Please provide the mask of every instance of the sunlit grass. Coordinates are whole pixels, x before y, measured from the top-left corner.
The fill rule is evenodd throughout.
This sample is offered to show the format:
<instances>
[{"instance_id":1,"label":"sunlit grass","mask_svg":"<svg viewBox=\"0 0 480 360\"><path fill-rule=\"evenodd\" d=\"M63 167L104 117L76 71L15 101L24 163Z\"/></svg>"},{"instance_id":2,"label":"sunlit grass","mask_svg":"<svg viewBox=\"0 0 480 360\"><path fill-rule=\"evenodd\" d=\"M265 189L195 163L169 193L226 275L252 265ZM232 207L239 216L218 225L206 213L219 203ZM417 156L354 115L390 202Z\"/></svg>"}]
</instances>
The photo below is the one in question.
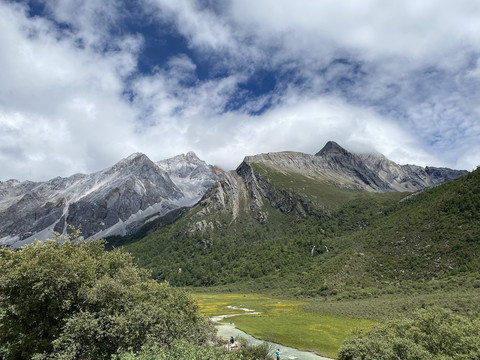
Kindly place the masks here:
<instances>
[{"instance_id":1,"label":"sunlit grass","mask_svg":"<svg viewBox=\"0 0 480 360\"><path fill-rule=\"evenodd\" d=\"M370 320L333 316L310 312L306 310L308 302L277 299L255 294L193 294L204 314L211 317L221 315L241 314L225 321L235 322L236 327L255 337L307 351L314 351L321 355L329 357L336 357L342 342L356 330L370 328L374 322ZM257 315L245 315L249 312L241 310L241 307L261 313Z\"/></svg>"}]
</instances>

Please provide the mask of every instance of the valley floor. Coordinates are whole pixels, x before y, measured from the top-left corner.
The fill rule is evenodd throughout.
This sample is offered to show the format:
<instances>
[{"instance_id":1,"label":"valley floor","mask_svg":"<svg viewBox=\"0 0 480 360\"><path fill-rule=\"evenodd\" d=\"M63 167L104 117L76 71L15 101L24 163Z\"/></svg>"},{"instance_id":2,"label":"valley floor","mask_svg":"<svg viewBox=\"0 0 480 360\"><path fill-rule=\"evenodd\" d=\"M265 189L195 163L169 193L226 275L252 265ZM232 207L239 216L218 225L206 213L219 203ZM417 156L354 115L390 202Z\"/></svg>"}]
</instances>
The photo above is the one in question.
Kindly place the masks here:
<instances>
[{"instance_id":1,"label":"valley floor","mask_svg":"<svg viewBox=\"0 0 480 360\"><path fill-rule=\"evenodd\" d=\"M242 294L231 293L197 292L193 293L203 313L210 317L221 315L236 315L233 321L236 327L257 338L316 353L330 358L335 358L344 340L349 337L356 331L369 328L380 321L396 316L407 315L420 308L427 308L435 306L449 308L458 313L474 316L480 314L480 287L468 286L448 290L431 288L419 292L412 288L411 293L390 293L376 294L360 299L339 296L334 298L319 297L302 299L290 299L267 295L246 293ZM228 317L222 321L227 323L232 321Z\"/></svg>"},{"instance_id":2,"label":"valley floor","mask_svg":"<svg viewBox=\"0 0 480 360\"><path fill-rule=\"evenodd\" d=\"M310 351L331 358L335 358L343 341L357 329L366 329L373 325L374 321L370 320L328 315L308 310L309 302L275 298L258 294L231 294L195 293L194 295L203 313L210 317L221 315L235 315L234 321L237 328L256 338L287 346L305 351ZM233 321L227 317L222 321L227 322Z\"/></svg>"}]
</instances>

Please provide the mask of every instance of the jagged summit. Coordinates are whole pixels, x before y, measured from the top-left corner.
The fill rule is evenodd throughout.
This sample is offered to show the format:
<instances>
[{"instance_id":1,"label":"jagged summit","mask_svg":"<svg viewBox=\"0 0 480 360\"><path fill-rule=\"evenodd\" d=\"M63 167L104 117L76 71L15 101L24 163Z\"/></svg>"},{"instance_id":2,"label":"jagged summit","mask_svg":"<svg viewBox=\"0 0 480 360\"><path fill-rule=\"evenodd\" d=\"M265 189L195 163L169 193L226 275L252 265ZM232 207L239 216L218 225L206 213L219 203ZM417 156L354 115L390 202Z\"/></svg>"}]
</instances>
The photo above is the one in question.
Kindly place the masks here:
<instances>
[{"instance_id":1,"label":"jagged summit","mask_svg":"<svg viewBox=\"0 0 480 360\"><path fill-rule=\"evenodd\" d=\"M190 151L185 154L185 158L189 161L194 162L200 162L203 161L199 159L195 152L191 151Z\"/></svg>"},{"instance_id":2,"label":"jagged summit","mask_svg":"<svg viewBox=\"0 0 480 360\"><path fill-rule=\"evenodd\" d=\"M119 161L111 167L104 170L103 171L109 174L116 173L114 172L125 171L123 169L136 167L146 165L150 167L155 167L154 163L143 153L136 152L125 158Z\"/></svg>"},{"instance_id":3,"label":"jagged summit","mask_svg":"<svg viewBox=\"0 0 480 360\"><path fill-rule=\"evenodd\" d=\"M194 152L190 151L185 154L180 154L169 159L161 160L156 163L159 168L167 172L175 183L184 193L194 198L199 199L216 180L221 176L222 172L218 173L218 169L201 160Z\"/></svg>"},{"instance_id":4,"label":"jagged summit","mask_svg":"<svg viewBox=\"0 0 480 360\"><path fill-rule=\"evenodd\" d=\"M136 159L142 158L146 158L148 157L144 154L139 152L136 152L127 157L128 158L123 159L123 161L132 161Z\"/></svg>"},{"instance_id":5,"label":"jagged summit","mask_svg":"<svg viewBox=\"0 0 480 360\"><path fill-rule=\"evenodd\" d=\"M314 155L317 156L323 156L327 154L339 154L346 155L350 153L342 147L337 143L333 141L328 141L324 147L318 152Z\"/></svg>"},{"instance_id":6,"label":"jagged summit","mask_svg":"<svg viewBox=\"0 0 480 360\"><path fill-rule=\"evenodd\" d=\"M321 174L325 178L339 186L378 192L393 191L414 191L446 181L454 179L467 173L467 171L447 169L428 168L412 165L400 165L388 159L380 153L357 154L348 151L333 141L329 141L317 154L313 155L289 151L246 156L243 163L248 166L253 163L261 163L281 171L291 171L314 176ZM244 167L240 164L238 171Z\"/></svg>"},{"instance_id":7,"label":"jagged summit","mask_svg":"<svg viewBox=\"0 0 480 360\"><path fill-rule=\"evenodd\" d=\"M155 163L161 168L166 171L172 171L176 172L180 171L185 171L185 169L192 169L200 165L204 165L207 166L205 162L198 158L198 156L192 151L190 151L185 154L180 154L168 159L161 160Z\"/></svg>"}]
</instances>

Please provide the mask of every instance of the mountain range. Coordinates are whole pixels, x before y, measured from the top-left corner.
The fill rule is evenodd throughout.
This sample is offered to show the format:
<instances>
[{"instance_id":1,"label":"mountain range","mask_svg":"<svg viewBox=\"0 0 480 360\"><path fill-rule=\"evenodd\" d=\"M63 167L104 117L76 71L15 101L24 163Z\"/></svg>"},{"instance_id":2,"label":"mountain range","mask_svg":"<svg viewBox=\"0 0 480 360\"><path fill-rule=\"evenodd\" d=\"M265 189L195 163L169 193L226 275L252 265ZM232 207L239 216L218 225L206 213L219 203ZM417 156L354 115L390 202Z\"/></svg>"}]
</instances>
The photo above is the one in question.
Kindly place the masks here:
<instances>
[{"instance_id":1,"label":"mountain range","mask_svg":"<svg viewBox=\"0 0 480 360\"><path fill-rule=\"evenodd\" d=\"M45 182L18 181L12 180L0 183L0 245L18 247L36 240L42 240L52 237L52 231L63 233L68 232L68 225L80 227L84 237L97 237L101 238L116 235L127 235L135 232L143 225L176 209L194 205L221 175L223 171L200 160L192 151L172 158L154 163L144 154L136 153L120 161L111 167L92 174L78 174L65 178L58 177Z\"/></svg>"},{"instance_id":2,"label":"mountain range","mask_svg":"<svg viewBox=\"0 0 480 360\"><path fill-rule=\"evenodd\" d=\"M228 171L210 187L200 201L174 222L155 231L144 231L141 235L115 240L115 246L123 246L134 255L140 266L151 269L155 278L181 286L200 286L225 285L253 280L257 290L281 285L283 293L290 287L302 293L320 293L325 286L332 294L348 284L354 284L354 288L386 282L392 283L398 279L430 279L457 270L469 256L460 261L452 248L459 249L458 253L477 253L465 239L474 229L462 223L462 217L456 218L445 212L451 200L442 201L433 211L428 205L438 203L439 199L463 199L462 203L480 209L471 195L462 193L471 185L478 177L465 171L409 165L399 165L378 154L354 154L330 141L315 155L292 152L269 153L246 157L236 170ZM454 244L432 243L438 237L450 238ZM399 262L390 273L385 273L386 264ZM402 248L403 244L409 244L401 253L394 250ZM415 266L405 266L415 260ZM415 225L405 227L411 220ZM425 256L427 263L419 261ZM447 228L444 234L436 233ZM395 260L388 255L395 254Z\"/></svg>"},{"instance_id":3,"label":"mountain range","mask_svg":"<svg viewBox=\"0 0 480 360\"><path fill-rule=\"evenodd\" d=\"M356 154L349 152L331 140L315 155L293 152L280 152L247 156L235 171L229 171L211 187L193 211L192 219L202 219L189 225L192 231L218 228L222 226L219 218L227 218L229 223L236 220L242 212L248 216L253 216L259 223L268 222L269 212L264 209L272 207L283 213L295 212L302 216L314 212L314 209L333 210L344 202L364 191L374 193L401 192L414 192L460 177L468 172L445 168L423 167L412 165L399 165L380 154Z\"/></svg>"},{"instance_id":4,"label":"mountain range","mask_svg":"<svg viewBox=\"0 0 480 360\"><path fill-rule=\"evenodd\" d=\"M12 180L0 183L0 244L17 247L31 242L35 239L42 240L52 236L52 231L66 233L69 225L79 227L86 238L93 237L130 236L146 225L176 210L199 204L187 215L192 219L183 231L191 235L195 233L222 227L237 220L241 212L251 215L258 223L268 222L269 211L265 211L266 204L284 213L295 212L301 215L312 212L316 208L327 209L337 190L343 189L355 193L363 191L374 193L416 191L456 178L468 172L444 168L424 167L412 165L399 165L379 154L353 154L331 140L315 155L293 152L281 152L247 156L236 170L225 172L202 161L192 152L156 162L151 161L145 154L136 153L120 161L111 167L92 174L78 174L65 178L58 177L45 182L18 181ZM345 193L339 194L332 203L339 205L345 197ZM178 212L174 219L184 213Z\"/></svg>"}]
</instances>

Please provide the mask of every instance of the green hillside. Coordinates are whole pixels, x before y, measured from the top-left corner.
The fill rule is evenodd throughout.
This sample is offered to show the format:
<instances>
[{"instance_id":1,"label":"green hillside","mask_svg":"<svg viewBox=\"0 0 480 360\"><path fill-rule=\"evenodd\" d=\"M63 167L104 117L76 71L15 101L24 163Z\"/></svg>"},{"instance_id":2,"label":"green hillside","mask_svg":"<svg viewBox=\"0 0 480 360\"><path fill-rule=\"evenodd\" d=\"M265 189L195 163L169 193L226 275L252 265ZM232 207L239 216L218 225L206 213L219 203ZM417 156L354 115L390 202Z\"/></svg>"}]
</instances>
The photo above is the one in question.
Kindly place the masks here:
<instances>
[{"instance_id":1,"label":"green hillside","mask_svg":"<svg viewBox=\"0 0 480 360\"><path fill-rule=\"evenodd\" d=\"M343 287L350 285L355 287L376 286L400 286L416 282L424 283L428 281L450 279L456 276L468 276L477 274L480 269L480 169L459 179L427 190L419 194L408 197L399 203L391 213L378 219L363 231L341 237L342 242L349 244L348 250L328 263L323 264L310 274L310 284L328 283Z\"/></svg>"},{"instance_id":2,"label":"green hillside","mask_svg":"<svg viewBox=\"0 0 480 360\"><path fill-rule=\"evenodd\" d=\"M292 275L301 275L342 251L343 247L341 242L335 240L341 236L359 231L375 219L383 216L394 207L405 194L395 193L373 193L345 188L340 188L322 179L296 174L284 174L269 168L259 166L255 168L271 185L282 198L282 204L272 207L268 201L264 201L262 211L267 214L268 222L258 222L249 212L242 212L233 222L229 213L221 212L206 215L201 218L206 221L215 221L223 225L218 229L188 234L184 230L202 209L199 205L177 221L139 240L129 243L126 247L137 258L140 265L152 269L154 277L167 280L174 285L185 286L204 286L221 285L263 278L268 283L280 278L284 284L288 280L296 281ZM248 208L248 204L240 204L239 208ZM299 208L303 211L292 211Z\"/></svg>"},{"instance_id":3,"label":"green hillside","mask_svg":"<svg viewBox=\"0 0 480 360\"><path fill-rule=\"evenodd\" d=\"M217 229L210 229L202 233L188 234L184 231L191 221L189 216L201 210L196 207L177 221L125 246L135 257L140 265L152 269L154 277L178 286L208 287L214 286L223 290L233 289L275 291L279 289L285 294L342 299L346 298L359 299L380 294L403 294L413 291L424 293L436 288L454 290L466 283L480 287L480 245L480 169L461 178L414 195L395 193L371 193L337 186L320 177L283 173L264 166L255 166L255 171L292 202L301 204L308 212L284 211L264 201L264 210L268 215L268 222L261 223L244 211L233 223L225 213L207 215L223 225Z\"/></svg>"},{"instance_id":4,"label":"green hillside","mask_svg":"<svg viewBox=\"0 0 480 360\"><path fill-rule=\"evenodd\" d=\"M313 205L317 210L321 209L329 211L335 210L352 200L363 197L370 198L371 194L364 191L350 189L355 184L349 183L345 183L340 186L336 184L326 176L317 172L314 174L302 174L301 172L289 171L281 171L261 163L252 163L251 167L258 177L265 179L277 188L285 191L291 195L294 200L298 201L307 202Z\"/></svg>"}]
</instances>

